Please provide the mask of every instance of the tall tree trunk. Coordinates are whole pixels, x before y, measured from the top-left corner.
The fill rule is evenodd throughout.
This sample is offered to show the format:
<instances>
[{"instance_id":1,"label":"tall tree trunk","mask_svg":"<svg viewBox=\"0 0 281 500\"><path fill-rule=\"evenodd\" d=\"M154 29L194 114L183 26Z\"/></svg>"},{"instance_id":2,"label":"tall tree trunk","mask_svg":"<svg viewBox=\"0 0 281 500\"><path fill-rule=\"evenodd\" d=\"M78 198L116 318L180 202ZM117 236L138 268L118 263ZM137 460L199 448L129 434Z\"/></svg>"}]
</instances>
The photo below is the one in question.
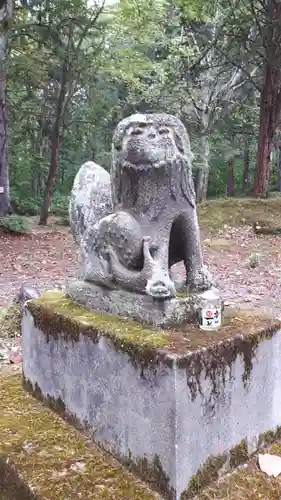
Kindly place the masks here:
<instances>
[{"instance_id":1,"label":"tall tree trunk","mask_svg":"<svg viewBox=\"0 0 281 500\"><path fill-rule=\"evenodd\" d=\"M281 16L281 1L269 0L267 11L267 24L263 41L266 54L266 61L264 67L264 80L261 94L260 109L260 122L258 146L256 164L256 170L254 180L254 195L258 197L266 197L268 188L270 169L270 155L272 150L274 138L280 116L281 106L281 61L280 54L281 32L281 26L280 22Z\"/></svg>"},{"instance_id":2,"label":"tall tree trunk","mask_svg":"<svg viewBox=\"0 0 281 500\"><path fill-rule=\"evenodd\" d=\"M209 176L209 169L210 171L209 163L210 151L209 138L207 134L203 134L201 138L201 164L198 175L197 184L196 188L197 202L201 202L206 201L207 197L208 184Z\"/></svg>"},{"instance_id":3,"label":"tall tree trunk","mask_svg":"<svg viewBox=\"0 0 281 500\"><path fill-rule=\"evenodd\" d=\"M272 146L272 142L274 133L272 128L274 111L274 102L277 106L276 99L277 95L274 96L272 69L267 66L266 71L267 76L265 80L266 84L264 86L261 97L260 112L260 123L258 145L256 164L256 169L254 179L254 195L257 197L266 197L268 188L270 169L270 157Z\"/></svg>"},{"instance_id":4,"label":"tall tree trunk","mask_svg":"<svg viewBox=\"0 0 281 500\"><path fill-rule=\"evenodd\" d=\"M53 127L51 139L51 160L48 175L46 182L43 201L41 208L40 214L39 225L46 225L49 213L49 209L54 185L56 178L57 171L58 167L58 163L57 159L60 141L60 132L62 117L63 108L66 92L66 83L67 63L65 62L62 67L61 81L60 86L56 109L55 117L55 121Z\"/></svg>"},{"instance_id":5,"label":"tall tree trunk","mask_svg":"<svg viewBox=\"0 0 281 500\"><path fill-rule=\"evenodd\" d=\"M8 153L8 122L7 101L6 78L6 59L8 36L8 31L12 20L13 10L13 0L6 0L5 2L1 2L0 9L0 216L8 215L12 213L10 199L9 176Z\"/></svg>"},{"instance_id":6,"label":"tall tree trunk","mask_svg":"<svg viewBox=\"0 0 281 500\"><path fill-rule=\"evenodd\" d=\"M232 157L228 159L227 164L227 196L232 197L234 197L234 158Z\"/></svg>"},{"instance_id":7,"label":"tall tree trunk","mask_svg":"<svg viewBox=\"0 0 281 500\"><path fill-rule=\"evenodd\" d=\"M249 168L250 164L249 159L249 151L248 146L245 146L244 151L244 165L243 174L242 189L242 193L244 194L247 192L249 183Z\"/></svg>"}]
</instances>

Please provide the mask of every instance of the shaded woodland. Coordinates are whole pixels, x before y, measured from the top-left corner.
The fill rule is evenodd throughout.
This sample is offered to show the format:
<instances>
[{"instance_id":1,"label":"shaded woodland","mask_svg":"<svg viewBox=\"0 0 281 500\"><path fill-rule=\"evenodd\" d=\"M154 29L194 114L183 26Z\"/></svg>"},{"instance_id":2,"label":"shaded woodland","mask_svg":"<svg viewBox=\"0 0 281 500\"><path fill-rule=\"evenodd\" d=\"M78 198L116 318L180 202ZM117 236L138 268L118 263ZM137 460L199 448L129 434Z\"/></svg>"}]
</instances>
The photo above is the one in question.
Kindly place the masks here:
<instances>
[{"instance_id":1,"label":"shaded woodland","mask_svg":"<svg viewBox=\"0 0 281 500\"><path fill-rule=\"evenodd\" d=\"M110 169L112 132L120 119L135 111L164 111L178 115L187 127L194 156L193 169L198 203L214 197L252 196L264 198L281 192L281 3L276 0L228 0L208 1L121 0L117 2L88 2L84 0L16 0L1 0L0 8L0 217L8 216L13 212L20 215L40 215L40 224L46 224L50 212L59 215L66 214L69 194L77 170L84 161L91 159Z\"/></svg>"}]
</instances>

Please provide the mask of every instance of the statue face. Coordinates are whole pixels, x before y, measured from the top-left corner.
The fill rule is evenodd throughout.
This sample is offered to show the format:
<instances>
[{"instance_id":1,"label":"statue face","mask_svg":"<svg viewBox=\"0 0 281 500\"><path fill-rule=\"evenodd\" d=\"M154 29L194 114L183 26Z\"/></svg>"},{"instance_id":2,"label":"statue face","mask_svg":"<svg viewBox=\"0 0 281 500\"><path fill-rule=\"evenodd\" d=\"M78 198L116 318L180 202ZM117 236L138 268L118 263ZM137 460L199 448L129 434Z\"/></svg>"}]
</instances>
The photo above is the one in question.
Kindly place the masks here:
<instances>
[{"instance_id":1,"label":"statue face","mask_svg":"<svg viewBox=\"0 0 281 500\"><path fill-rule=\"evenodd\" d=\"M140 167L144 165L152 165L157 168L162 166L178 154L184 154L184 147L183 140L180 134L169 120L169 115L142 115L138 114L130 117L130 121L123 120L117 129L114 137L113 144L116 156L128 164L128 166Z\"/></svg>"}]
</instances>

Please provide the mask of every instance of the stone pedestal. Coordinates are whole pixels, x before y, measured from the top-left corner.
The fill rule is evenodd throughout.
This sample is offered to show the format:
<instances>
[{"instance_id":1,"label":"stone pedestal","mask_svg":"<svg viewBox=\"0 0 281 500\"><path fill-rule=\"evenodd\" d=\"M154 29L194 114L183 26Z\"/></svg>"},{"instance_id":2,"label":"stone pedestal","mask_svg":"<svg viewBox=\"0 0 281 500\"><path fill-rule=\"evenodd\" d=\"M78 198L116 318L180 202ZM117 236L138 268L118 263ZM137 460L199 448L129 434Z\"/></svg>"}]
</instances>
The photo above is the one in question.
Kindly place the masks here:
<instances>
[{"instance_id":1,"label":"stone pedestal","mask_svg":"<svg viewBox=\"0 0 281 500\"><path fill-rule=\"evenodd\" d=\"M63 416L89 432L93 440L116 456L119 460L134 469L168 500L186 500L198 492L198 488L215 479L219 473L246 461L250 453L258 449L263 433L281 424L280 382L281 378L281 322L270 318L256 317L246 312L237 312L218 332L203 332L191 326L169 332L158 328L146 328L134 322L90 312L76 305L62 294L53 292L26 303L22 323L23 369L24 387Z\"/></svg>"},{"instance_id":2,"label":"stone pedestal","mask_svg":"<svg viewBox=\"0 0 281 500\"><path fill-rule=\"evenodd\" d=\"M113 290L84 281L74 280L67 281L66 288L66 293L71 299L93 311L97 311L115 316L132 319L147 324L157 326L174 326L186 321L191 321L195 319L195 306L196 296L191 294L187 296L176 297L163 300L157 300L150 296L119 289Z\"/></svg>"}]
</instances>

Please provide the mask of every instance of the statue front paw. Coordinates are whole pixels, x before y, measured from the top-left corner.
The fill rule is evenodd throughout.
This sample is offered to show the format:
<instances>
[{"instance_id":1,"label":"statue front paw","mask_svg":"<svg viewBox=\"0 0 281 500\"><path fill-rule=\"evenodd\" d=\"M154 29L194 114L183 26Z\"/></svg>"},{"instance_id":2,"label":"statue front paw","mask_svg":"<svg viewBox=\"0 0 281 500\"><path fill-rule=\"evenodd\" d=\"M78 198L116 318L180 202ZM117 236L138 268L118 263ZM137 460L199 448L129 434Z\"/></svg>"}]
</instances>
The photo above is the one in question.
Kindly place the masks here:
<instances>
[{"instance_id":1,"label":"statue front paw","mask_svg":"<svg viewBox=\"0 0 281 500\"><path fill-rule=\"evenodd\" d=\"M202 292L208 290L213 287L213 282L212 278L210 274L207 270L203 268L203 269L195 271L196 272L191 272L188 277L188 288L195 291Z\"/></svg>"}]
</instances>

